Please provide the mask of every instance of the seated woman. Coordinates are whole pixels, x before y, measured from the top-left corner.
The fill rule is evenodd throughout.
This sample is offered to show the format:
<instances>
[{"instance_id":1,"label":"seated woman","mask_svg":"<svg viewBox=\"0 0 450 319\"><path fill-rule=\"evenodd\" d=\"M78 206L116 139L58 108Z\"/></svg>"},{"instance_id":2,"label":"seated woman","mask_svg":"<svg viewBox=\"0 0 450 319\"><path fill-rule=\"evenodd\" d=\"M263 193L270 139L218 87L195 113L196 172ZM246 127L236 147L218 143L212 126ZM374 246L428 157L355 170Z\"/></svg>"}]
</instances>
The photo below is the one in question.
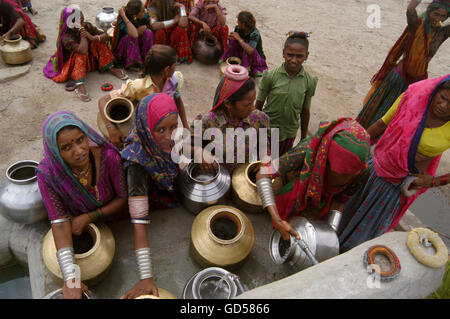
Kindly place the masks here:
<instances>
[{"instance_id":1,"label":"seated woman","mask_svg":"<svg viewBox=\"0 0 450 319\"><path fill-rule=\"evenodd\" d=\"M230 57L239 57L242 61L241 65L249 69L249 73L253 76L262 76L263 71L268 68L262 46L262 39L259 31L256 27L256 21L252 13L246 11L242 11L238 14L237 21L238 24L229 36L229 40L228 47L218 62L223 63Z\"/></svg>"},{"instance_id":2,"label":"seated woman","mask_svg":"<svg viewBox=\"0 0 450 319\"><path fill-rule=\"evenodd\" d=\"M39 12L32 7L31 0L14 0L14 2L18 4L20 8L21 8L25 11L27 10L33 15L35 15Z\"/></svg>"},{"instance_id":3,"label":"seated woman","mask_svg":"<svg viewBox=\"0 0 450 319\"><path fill-rule=\"evenodd\" d=\"M197 41L201 33L215 37L221 45L224 52L227 49L229 28L226 24L226 9L219 5L219 0L199 0L189 15L189 19L192 23L190 25L190 38L191 46Z\"/></svg>"},{"instance_id":4,"label":"seated woman","mask_svg":"<svg viewBox=\"0 0 450 319\"><path fill-rule=\"evenodd\" d=\"M118 63L122 64L125 68L129 68L139 72L142 70L144 61L147 54L153 45L154 41L153 32L149 29L150 19L145 10L144 6L140 0L130 0L124 8L119 9L119 16L115 28L112 43L112 49Z\"/></svg>"},{"instance_id":5,"label":"seated woman","mask_svg":"<svg viewBox=\"0 0 450 319\"><path fill-rule=\"evenodd\" d=\"M191 126L191 134L193 138L194 154L198 159L202 158L202 162L205 166L212 161L211 154L215 157L218 162L223 163L231 174L238 163L250 162L256 160L257 154L249 148L254 146L251 141L257 141L259 137L259 129L265 129L269 130L269 118L265 113L259 110L255 109L256 87L254 79L248 76L248 72L244 67L238 66L228 66L225 70L225 74L217 87L212 109L207 113L202 115L198 115ZM247 129L251 129L250 135L245 136L245 145L238 145L239 139L233 134L227 134L227 129L241 129L245 132ZM261 146L258 154L266 154L270 157L270 134L267 134L267 141L260 141L254 144ZM223 139L217 139L217 136L212 142L205 137L205 131L209 129L215 129L222 134ZM213 143L214 155L203 149L208 143ZM226 152L231 148L233 151L233 157L231 161L227 160ZM240 154L239 149L243 146L245 151L245 157ZM202 149L195 147L196 145L200 145ZM197 126L202 129L197 129Z\"/></svg>"},{"instance_id":6,"label":"seated woman","mask_svg":"<svg viewBox=\"0 0 450 319\"><path fill-rule=\"evenodd\" d=\"M290 224L288 219L298 214L306 218L322 219L327 218L329 210L337 210L342 212L346 201L366 182L368 172L366 163L370 150L370 137L364 128L357 122L350 118L342 118L329 122L321 122L318 130L313 136L307 137L278 159L280 163L272 162L261 166L256 176L257 181L266 178L274 178L282 175L285 185L276 196L274 204L267 207L268 211L272 218L273 225L280 233L284 239L288 240L290 235L300 238Z\"/></svg>"},{"instance_id":7,"label":"seated woman","mask_svg":"<svg viewBox=\"0 0 450 319\"><path fill-rule=\"evenodd\" d=\"M81 235L87 225L101 219L110 220L127 214L127 189L125 176L120 155L114 147L71 112L62 111L49 116L43 124L42 128L44 152L44 158L38 166L37 177L39 187L50 221L57 251L69 255L74 258L72 235ZM69 288L68 281L74 278L64 278L63 294L65 298L81 298L81 290L86 291L87 287L82 284L82 289Z\"/></svg>"},{"instance_id":8,"label":"seated woman","mask_svg":"<svg viewBox=\"0 0 450 319\"><path fill-rule=\"evenodd\" d=\"M0 0L0 44L2 44L5 39L10 40L12 36L18 34L22 36L22 38L30 43L32 49L37 48L42 39L40 39L38 32L35 26L27 15L20 7L18 4L11 0Z\"/></svg>"},{"instance_id":9,"label":"seated woman","mask_svg":"<svg viewBox=\"0 0 450 319\"><path fill-rule=\"evenodd\" d=\"M176 177L179 171L178 165L171 160L171 151L173 144L171 137L173 132L178 126L178 110L172 98L164 93L150 95L141 100L137 108L132 127L126 141L127 145L122 152L122 157L125 161L124 165L127 174L129 198L129 209L131 221L134 225L135 252L138 265L140 281L129 291L124 295L123 299L131 299L146 294L159 295L153 279L150 250L147 233L147 224L150 224L149 215L149 210L176 206L178 201L176 189Z\"/></svg>"},{"instance_id":10,"label":"seated woman","mask_svg":"<svg viewBox=\"0 0 450 319\"><path fill-rule=\"evenodd\" d=\"M146 4L150 18L150 26L153 32L155 32L155 44L161 44L168 45L175 49L178 56L178 63L189 62L187 63L192 63L192 52L188 35L188 27L189 23L187 15L191 7L187 7L182 1L164 0L154 0L150 2L148 0Z\"/></svg>"},{"instance_id":11,"label":"seated woman","mask_svg":"<svg viewBox=\"0 0 450 319\"><path fill-rule=\"evenodd\" d=\"M91 99L85 88L86 77L87 73L95 70L102 72L106 71L123 80L129 78L123 71L114 67L114 56L107 44L109 36L95 27L90 22L85 22L83 14L77 5L72 5L63 9L60 17L59 32L57 43L57 52L53 54L48 63L43 69L45 76L58 83L67 82L69 79L75 81L75 89L77 96L83 101L88 103ZM67 90L71 90L67 85Z\"/></svg>"},{"instance_id":12,"label":"seated woman","mask_svg":"<svg viewBox=\"0 0 450 319\"><path fill-rule=\"evenodd\" d=\"M102 119L108 131L109 139L114 145L120 149L125 138L115 125L105 118L104 111L104 107L109 100L116 97L124 97L130 100L135 104L148 95L155 93L163 92L174 98L178 109L183 126L187 129L188 125L184 105L181 94L181 90L183 83L183 76L181 72L175 71L177 58L175 50L168 46L162 45L154 45L145 59L144 70L145 77L134 80L128 80L119 90L115 90L104 96L98 101L99 111Z\"/></svg>"},{"instance_id":13,"label":"seated woman","mask_svg":"<svg viewBox=\"0 0 450 319\"><path fill-rule=\"evenodd\" d=\"M383 134L375 147L373 158L368 161L370 172L369 182L345 205L345 216L354 216L349 220L343 222L339 237L341 248L345 251L382 234L394 228L417 197L431 187L446 185L449 179L449 174L439 177L435 176L439 162L443 152L450 148L450 74L442 77L420 81L410 85L404 94L400 96L385 116L377 121L368 130L372 140ZM410 180L413 176L418 178L411 183L411 188L419 191L415 194L408 197L404 195L404 182Z\"/></svg>"}]
</instances>

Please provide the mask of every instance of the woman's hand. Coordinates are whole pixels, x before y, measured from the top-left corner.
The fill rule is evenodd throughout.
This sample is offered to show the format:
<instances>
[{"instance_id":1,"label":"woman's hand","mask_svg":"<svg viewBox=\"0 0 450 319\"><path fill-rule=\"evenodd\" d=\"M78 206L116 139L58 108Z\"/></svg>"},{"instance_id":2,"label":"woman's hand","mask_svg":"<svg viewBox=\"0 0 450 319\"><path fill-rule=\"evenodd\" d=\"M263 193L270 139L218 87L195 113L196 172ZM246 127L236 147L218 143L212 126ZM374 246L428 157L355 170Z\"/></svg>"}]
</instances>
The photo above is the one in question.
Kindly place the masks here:
<instances>
[{"instance_id":1,"label":"woman's hand","mask_svg":"<svg viewBox=\"0 0 450 319\"><path fill-rule=\"evenodd\" d=\"M119 16L123 18L127 16L126 15L125 9L126 8L122 7L118 10L118 14L121 15Z\"/></svg>"},{"instance_id":2,"label":"woman's hand","mask_svg":"<svg viewBox=\"0 0 450 319\"><path fill-rule=\"evenodd\" d=\"M152 278L148 278L148 279L141 280L130 290L123 296L123 299L133 299L138 297L142 295L153 295L157 297L159 297L158 289L157 288Z\"/></svg>"},{"instance_id":3,"label":"woman's hand","mask_svg":"<svg viewBox=\"0 0 450 319\"><path fill-rule=\"evenodd\" d=\"M238 42L240 42L242 39L239 34L238 32L231 32L229 36L229 38Z\"/></svg>"},{"instance_id":4,"label":"woman's hand","mask_svg":"<svg viewBox=\"0 0 450 319\"><path fill-rule=\"evenodd\" d=\"M122 149L124 140L125 140L125 136L121 133L119 129L113 125L112 126L108 128L109 139L113 145L117 147L118 149Z\"/></svg>"},{"instance_id":5,"label":"woman's hand","mask_svg":"<svg viewBox=\"0 0 450 319\"><path fill-rule=\"evenodd\" d=\"M216 172L218 168L217 163L215 160L214 156L208 151L207 151L200 148L194 152L194 155L195 163L199 163L200 166L203 172L206 172L215 175Z\"/></svg>"},{"instance_id":6,"label":"woman's hand","mask_svg":"<svg viewBox=\"0 0 450 319\"><path fill-rule=\"evenodd\" d=\"M416 180L412 182L411 187L412 189L416 189L429 188L433 186L433 176L426 174L415 174L414 176L418 177L417 178Z\"/></svg>"},{"instance_id":7,"label":"woman's hand","mask_svg":"<svg viewBox=\"0 0 450 319\"><path fill-rule=\"evenodd\" d=\"M87 225L91 223L92 221L88 215L87 213L72 218L71 224L72 232L73 235L80 236L83 232Z\"/></svg>"},{"instance_id":8,"label":"woman's hand","mask_svg":"<svg viewBox=\"0 0 450 319\"><path fill-rule=\"evenodd\" d=\"M147 30L147 26L143 25L141 27L140 25L137 29L139 35L141 35Z\"/></svg>"},{"instance_id":9,"label":"woman's hand","mask_svg":"<svg viewBox=\"0 0 450 319\"><path fill-rule=\"evenodd\" d=\"M80 30L80 36L83 38L85 38L92 41L93 39L93 37L86 29L82 28Z\"/></svg>"},{"instance_id":10,"label":"woman's hand","mask_svg":"<svg viewBox=\"0 0 450 319\"><path fill-rule=\"evenodd\" d=\"M294 230L290 224L286 221L280 219L278 220L273 220L274 225L278 232L279 231L284 240L289 240L291 235L298 239L300 239L300 237L298 233Z\"/></svg>"},{"instance_id":11,"label":"woman's hand","mask_svg":"<svg viewBox=\"0 0 450 319\"><path fill-rule=\"evenodd\" d=\"M65 282L62 288L63 298L66 299L82 299L82 293L84 292L90 297L88 290L88 288L84 283L80 282L80 286L79 288L73 287L75 288L69 288L67 284L67 282ZM76 285L75 284L75 283L73 278L72 286Z\"/></svg>"},{"instance_id":12,"label":"woman's hand","mask_svg":"<svg viewBox=\"0 0 450 319\"><path fill-rule=\"evenodd\" d=\"M211 30L207 23L203 22L202 23L202 28L204 32L204 33L209 34L211 33Z\"/></svg>"}]
</instances>

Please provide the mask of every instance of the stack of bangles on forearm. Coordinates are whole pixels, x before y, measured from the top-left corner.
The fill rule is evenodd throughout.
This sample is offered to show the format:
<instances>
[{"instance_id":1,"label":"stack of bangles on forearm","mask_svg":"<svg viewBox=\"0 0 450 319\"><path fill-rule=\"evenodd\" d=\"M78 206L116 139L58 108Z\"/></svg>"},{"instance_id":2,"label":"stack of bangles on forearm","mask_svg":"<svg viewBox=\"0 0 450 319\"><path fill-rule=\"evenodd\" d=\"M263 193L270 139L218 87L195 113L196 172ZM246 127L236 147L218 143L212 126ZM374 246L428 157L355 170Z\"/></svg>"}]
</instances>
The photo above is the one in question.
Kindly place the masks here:
<instances>
[{"instance_id":1,"label":"stack of bangles on forearm","mask_svg":"<svg viewBox=\"0 0 450 319\"><path fill-rule=\"evenodd\" d=\"M270 206L275 206L275 198L272 184L272 180L269 178L262 178L256 182L258 193L262 200L262 205L264 209Z\"/></svg>"},{"instance_id":2,"label":"stack of bangles on forearm","mask_svg":"<svg viewBox=\"0 0 450 319\"><path fill-rule=\"evenodd\" d=\"M448 180L449 174L448 174L437 178L433 177L432 182L432 187L441 186L447 185L448 184Z\"/></svg>"},{"instance_id":3,"label":"stack of bangles on forearm","mask_svg":"<svg viewBox=\"0 0 450 319\"><path fill-rule=\"evenodd\" d=\"M129 197L128 203L129 205L129 211L131 218L131 223L136 224L150 224L150 220L148 218L148 214L149 208L148 201L147 197L143 196L145 197Z\"/></svg>"},{"instance_id":4,"label":"stack of bangles on forearm","mask_svg":"<svg viewBox=\"0 0 450 319\"><path fill-rule=\"evenodd\" d=\"M60 249L56 252L64 283L65 282L66 282L73 279L80 279L78 274L76 273L75 264L74 249L71 247L65 247Z\"/></svg>"},{"instance_id":5,"label":"stack of bangles on forearm","mask_svg":"<svg viewBox=\"0 0 450 319\"><path fill-rule=\"evenodd\" d=\"M138 267L139 276L140 280L149 279L147 278L152 278L152 267L151 252L150 248L146 247L135 250L136 260Z\"/></svg>"},{"instance_id":6,"label":"stack of bangles on forearm","mask_svg":"<svg viewBox=\"0 0 450 319\"><path fill-rule=\"evenodd\" d=\"M99 210L94 210L91 212L89 212L87 213L90 218L93 222L103 218L104 216L104 214L101 208L97 209Z\"/></svg>"}]
</instances>

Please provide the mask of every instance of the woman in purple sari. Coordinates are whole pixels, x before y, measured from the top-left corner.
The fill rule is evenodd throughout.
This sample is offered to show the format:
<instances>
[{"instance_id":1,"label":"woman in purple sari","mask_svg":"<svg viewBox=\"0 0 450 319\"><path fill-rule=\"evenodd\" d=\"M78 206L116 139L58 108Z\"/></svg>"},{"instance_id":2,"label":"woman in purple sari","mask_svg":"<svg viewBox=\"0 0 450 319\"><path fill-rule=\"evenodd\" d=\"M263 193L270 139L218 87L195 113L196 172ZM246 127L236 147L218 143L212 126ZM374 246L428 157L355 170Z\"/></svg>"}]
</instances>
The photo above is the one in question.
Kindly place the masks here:
<instances>
[{"instance_id":1,"label":"woman in purple sari","mask_svg":"<svg viewBox=\"0 0 450 319\"><path fill-rule=\"evenodd\" d=\"M149 28L150 22L149 16L146 12L141 0L130 0L124 8L119 9L119 16L116 23L112 43L112 50L118 62L124 65L125 68L132 69L139 71L143 68L143 64L148 51L150 50L154 43L154 36L152 32Z\"/></svg>"},{"instance_id":2,"label":"woman in purple sari","mask_svg":"<svg viewBox=\"0 0 450 319\"><path fill-rule=\"evenodd\" d=\"M126 217L128 213L127 206L127 186L120 155L113 145L108 142L71 112L62 111L49 116L42 125L44 153L44 159L39 163L37 175L38 183L44 204L47 210L57 250L57 254L64 280L63 292L64 298L81 298L81 293L88 288L84 285L80 288L68 288L73 286L72 281L75 277L65 276L67 268L73 265L69 262L74 260L72 235L80 236L87 225L101 219L108 220L121 216ZM60 261L60 255L65 258Z\"/></svg>"},{"instance_id":3,"label":"woman in purple sari","mask_svg":"<svg viewBox=\"0 0 450 319\"><path fill-rule=\"evenodd\" d=\"M252 13L246 11L242 11L238 14L237 21L238 24L229 36L228 46L224 53L220 59L219 64L223 63L230 57L239 57L242 61L241 65L247 68L251 76L261 77L264 70L268 69L265 56L262 45L262 39L259 31L256 27L256 21Z\"/></svg>"}]
</instances>

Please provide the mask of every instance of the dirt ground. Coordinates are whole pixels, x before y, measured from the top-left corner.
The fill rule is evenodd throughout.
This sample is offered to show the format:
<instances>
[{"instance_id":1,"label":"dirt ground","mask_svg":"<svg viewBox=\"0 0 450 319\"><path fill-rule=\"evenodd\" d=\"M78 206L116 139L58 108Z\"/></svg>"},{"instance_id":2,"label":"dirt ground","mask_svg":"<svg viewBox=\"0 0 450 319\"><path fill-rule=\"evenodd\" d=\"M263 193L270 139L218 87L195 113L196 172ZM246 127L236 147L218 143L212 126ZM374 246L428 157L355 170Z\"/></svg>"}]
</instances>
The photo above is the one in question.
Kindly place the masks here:
<instances>
[{"instance_id":1,"label":"dirt ground","mask_svg":"<svg viewBox=\"0 0 450 319\"><path fill-rule=\"evenodd\" d=\"M355 117L361 109L363 100L370 87L369 80L382 64L388 51L402 32L406 24L405 12L409 1L405 0L320 0L251 0L242 1L222 0L221 4L228 9L227 22L231 30L235 27L238 11L249 10L255 15L258 27L263 37L263 45L269 67L274 67L282 63L282 47L286 32L296 29L311 32L309 57L305 64L305 68L320 79L312 105L310 132L315 132L320 121L344 116ZM57 84L43 76L42 69L55 49L60 12L63 7L72 3L79 4L87 20L95 23L95 17L103 6L113 6L116 10L127 2L123 0L96 1L80 0L33 0L33 6L39 13L31 18L46 34L48 40L32 51L33 59L30 71L26 75L1 84L0 107L0 171L3 175L7 167L16 161L28 159L40 161L42 157L42 145L41 124L48 115L60 110L71 110L96 129L96 119L98 110L97 101L104 93L100 89L102 82L111 82L116 87L121 86L121 81L108 74L90 73L87 79L87 87L93 101L87 103L80 101L73 92L65 92L63 84ZM219 70L217 66L205 66L195 61L190 65L181 65L177 68L184 74L183 99L187 110L188 120L192 120L194 116L210 109L219 79ZM450 73L450 41L446 41L430 63L429 76L434 77ZM366 23L372 11L368 13L368 7L374 4L380 6L380 28L369 28ZM450 171L450 151L443 156L439 170L441 174ZM443 189L449 203L450 186ZM429 0L418 6L421 13ZM0 70L11 68L0 62Z\"/></svg>"}]
</instances>

